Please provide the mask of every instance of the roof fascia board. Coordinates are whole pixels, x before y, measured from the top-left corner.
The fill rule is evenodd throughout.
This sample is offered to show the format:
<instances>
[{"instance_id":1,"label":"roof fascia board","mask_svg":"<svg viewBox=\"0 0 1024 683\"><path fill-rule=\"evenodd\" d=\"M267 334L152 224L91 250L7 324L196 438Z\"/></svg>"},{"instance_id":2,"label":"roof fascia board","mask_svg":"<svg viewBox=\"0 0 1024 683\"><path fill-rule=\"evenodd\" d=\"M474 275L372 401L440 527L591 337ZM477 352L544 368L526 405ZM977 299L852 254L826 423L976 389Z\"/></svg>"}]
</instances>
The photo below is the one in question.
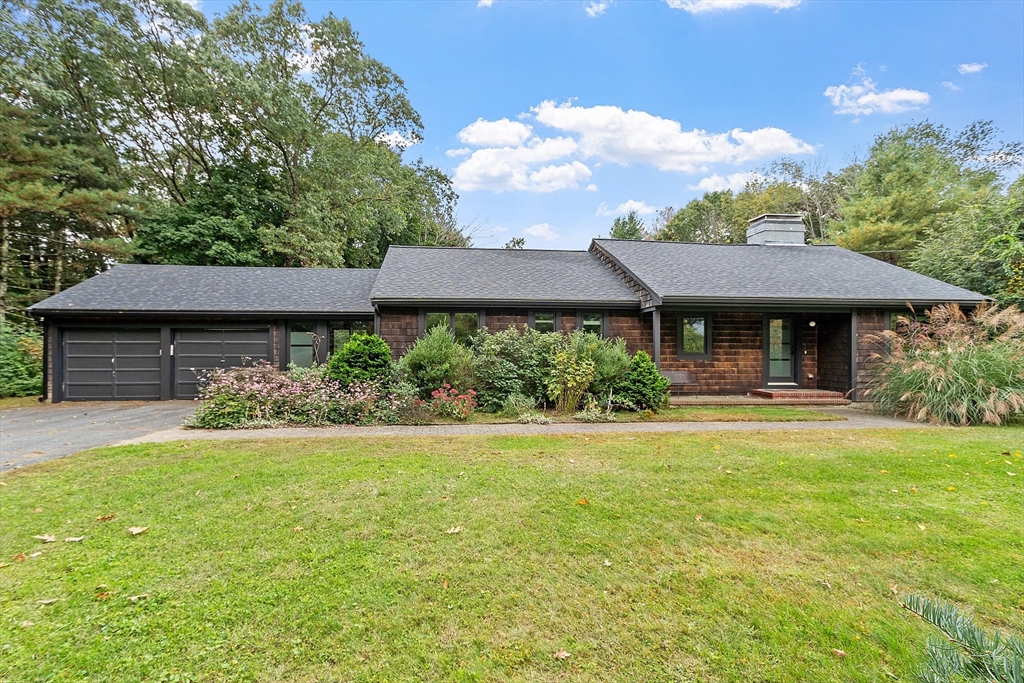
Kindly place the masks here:
<instances>
[{"instance_id":1,"label":"roof fascia board","mask_svg":"<svg viewBox=\"0 0 1024 683\"><path fill-rule=\"evenodd\" d=\"M454 308L477 309L481 307L507 307L530 308L544 307L589 308L606 308L639 309L639 298L632 300L602 300L594 299L572 300L530 299L435 299L413 298L372 298L372 302L376 308L387 307L414 307L434 306Z\"/></svg>"},{"instance_id":2,"label":"roof fascia board","mask_svg":"<svg viewBox=\"0 0 1024 683\"><path fill-rule=\"evenodd\" d=\"M665 308L677 308L689 306L717 307L721 308L758 307L766 309L777 309L781 307L828 307L849 308L853 307L870 308L904 308L910 305L917 307L926 307L949 303L955 303L962 306L977 306L990 300L986 298L970 299L853 299L827 298L780 298L738 297L667 297L662 301Z\"/></svg>"},{"instance_id":3,"label":"roof fascia board","mask_svg":"<svg viewBox=\"0 0 1024 683\"><path fill-rule=\"evenodd\" d=\"M623 264L621 260L616 257L608 250L598 243L598 239L593 239L591 243L591 247L588 251L592 249L598 250L612 261L650 293L654 307L662 305L663 299L662 295L657 292L646 282L639 277L629 268Z\"/></svg>"}]
</instances>

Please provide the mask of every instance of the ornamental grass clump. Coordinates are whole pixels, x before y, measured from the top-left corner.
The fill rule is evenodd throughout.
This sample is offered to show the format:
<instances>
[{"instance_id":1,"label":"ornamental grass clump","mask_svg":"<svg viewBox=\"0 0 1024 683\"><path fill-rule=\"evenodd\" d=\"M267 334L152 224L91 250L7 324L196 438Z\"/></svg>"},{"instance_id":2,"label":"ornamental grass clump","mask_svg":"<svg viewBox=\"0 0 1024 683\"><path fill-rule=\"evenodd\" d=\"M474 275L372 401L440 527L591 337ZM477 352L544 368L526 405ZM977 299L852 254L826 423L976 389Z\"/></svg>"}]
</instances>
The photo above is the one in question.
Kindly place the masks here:
<instances>
[{"instance_id":1,"label":"ornamental grass clump","mask_svg":"<svg viewBox=\"0 0 1024 683\"><path fill-rule=\"evenodd\" d=\"M871 356L880 363L867 393L881 413L904 416L909 420L952 425L1000 424L1024 417L1024 314L1015 307L980 306L969 316L954 304L933 307L923 320L901 315L897 320L896 329L873 336L870 340L887 349Z\"/></svg>"}]
</instances>

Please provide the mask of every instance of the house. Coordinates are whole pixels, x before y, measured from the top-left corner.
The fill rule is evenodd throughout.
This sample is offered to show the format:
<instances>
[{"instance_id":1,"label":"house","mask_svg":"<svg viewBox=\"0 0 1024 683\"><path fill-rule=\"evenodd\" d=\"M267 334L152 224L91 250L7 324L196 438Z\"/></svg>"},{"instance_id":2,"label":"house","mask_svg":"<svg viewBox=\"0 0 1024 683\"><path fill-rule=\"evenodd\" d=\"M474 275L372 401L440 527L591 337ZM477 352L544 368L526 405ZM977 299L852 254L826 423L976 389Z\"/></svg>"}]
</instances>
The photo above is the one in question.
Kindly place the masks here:
<instances>
[{"instance_id":1,"label":"house","mask_svg":"<svg viewBox=\"0 0 1024 683\"><path fill-rule=\"evenodd\" d=\"M889 327L892 314L952 302L971 308L987 300L983 296L835 246L806 244L800 216L766 215L750 221L747 244L721 245L594 239L588 251L478 249L392 246L379 270L119 265L30 308L45 322L46 396L52 400L179 399L196 397L198 371L238 365L245 359L264 359L279 367L323 362L352 332L375 330L399 358L428 328L444 323L462 340L479 328L531 327L544 331L584 329L610 337L622 337L631 351L644 348L672 381L675 393L725 395L805 389L839 392L857 401L870 377L873 350L867 338Z\"/></svg>"}]
</instances>

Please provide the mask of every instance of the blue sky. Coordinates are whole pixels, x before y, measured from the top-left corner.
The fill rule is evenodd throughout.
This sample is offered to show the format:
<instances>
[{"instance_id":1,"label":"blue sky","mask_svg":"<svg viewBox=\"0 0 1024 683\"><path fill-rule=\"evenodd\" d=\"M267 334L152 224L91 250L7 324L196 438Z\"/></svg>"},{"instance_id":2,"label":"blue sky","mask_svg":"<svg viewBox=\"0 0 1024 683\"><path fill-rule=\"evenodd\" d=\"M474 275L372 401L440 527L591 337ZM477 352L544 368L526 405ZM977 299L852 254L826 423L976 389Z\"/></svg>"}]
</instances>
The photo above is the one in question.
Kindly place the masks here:
<instances>
[{"instance_id":1,"label":"blue sky","mask_svg":"<svg viewBox=\"0 0 1024 683\"><path fill-rule=\"evenodd\" d=\"M1008 139L1024 139L1024 2L826 2L791 0L660 0L422 1L305 2L313 18L330 12L350 19L369 52L404 78L412 102L424 120L425 140L405 152L451 172L460 195L460 221L476 226L476 246L499 246L512 237L524 235L530 248L585 248L591 238L606 233L619 209L680 206L709 188L740 187L747 173L785 155L837 169L868 148L875 135L895 125L926 119L958 129L976 119L992 119ZM228 5L208 0L200 7L212 16Z\"/></svg>"}]
</instances>

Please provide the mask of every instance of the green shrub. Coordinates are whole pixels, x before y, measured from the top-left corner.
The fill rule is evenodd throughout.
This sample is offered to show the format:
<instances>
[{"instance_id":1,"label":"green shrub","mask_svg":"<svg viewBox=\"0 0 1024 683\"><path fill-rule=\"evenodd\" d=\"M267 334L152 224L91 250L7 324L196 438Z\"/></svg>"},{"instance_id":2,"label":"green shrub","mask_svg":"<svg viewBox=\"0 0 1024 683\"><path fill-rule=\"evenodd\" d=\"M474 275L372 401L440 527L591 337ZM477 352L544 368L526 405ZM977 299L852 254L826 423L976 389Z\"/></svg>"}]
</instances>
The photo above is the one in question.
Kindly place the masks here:
<instances>
[{"instance_id":1,"label":"green shrub","mask_svg":"<svg viewBox=\"0 0 1024 683\"><path fill-rule=\"evenodd\" d=\"M508 418L517 419L528 413L533 413L536 408L536 401L531 397L515 393L507 396L500 410L501 415Z\"/></svg>"},{"instance_id":2,"label":"green shrub","mask_svg":"<svg viewBox=\"0 0 1024 683\"><path fill-rule=\"evenodd\" d=\"M956 305L935 306L923 321L901 316L894 331L887 331L871 339L886 349L872 356L880 361L866 395L875 402L876 409L883 413L904 416L911 420L957 425L998 424L1024 416L1024 315L1013 306L1001 310L996 307L981 306L969 317Z\"/></svg>"},{"instance_id":3,"label":"green shrub","mask_svg":"<svg viewBox=\"0 0 1024 683\"><path fill-rule=\"evenodd\" d=\"M670 384L670 380L659 373L657 368L650 356L644 350L639 350L634 356L630 364L630 369L625 379L620 382L615 391L621 401L635 407L636 410L659 410L667 404Z\"/></svg>"},{"instance_id":4,"label":"green shrub","mask_svg":"<svg viewBox=\"0 0 1024 683\"><path fill-rule=\"evenodd\" d=\"M550 371L548 382L548 395L555 403L556 409L560 412L569 412L574 411L594 379L595 373L595 364L591 354L591 346L587 343L586 334L574 332L569 338L566 346L555 354Z\"/></svg>"},{"instance_id":5,"label":"green shrub","mask_svg":"<svg viewBox=\"0 0 1024 683\"><path fill-rule=\"evenodd\" d=\"M612 340L600 338L588 332L588 335L595 339L591 349L591 356L595 365L594 379L588 391L600 400L607 400L614 388L624 380L629 373L631 365L631 359L624 339L618 338Z\"/></svg>"},{"instance_id":6,"label":"green shrub","mask_svg":"<svg viewBox=\"0 0 1024 683\"><path fill-rule=\"evenodd\" d=\"M531 398L536 402L545 402L547 398L547 384L551 363L555 353L565 345L565 337L560 333L542 333L528 328L521 331L513 327L491 334L484 328L474 342L474 375L482 409L493 412L500 410L510 395L519 394Z\"/></svg>"},{"instance_id":7,"label":"green shrub","mask_svg":"<svg viewBox=\"0 0 1024 683\"><path fill-rule=\"evenodd\" d=\"M463 393L456 388L448 385L439 388L431 393L430 409L433 414L442 418L464 421L468 419L476 407L476 392L471 389Z\"/></svg>"},{"instance_id":8,"label":"green shrub","mask_svg":"<svg viewBox=\"0 0 1024 683\"><path fill-rule=\"evenodd\" d=\"M42 395L43 339L42 335L36 327L28 325L18 325L5 321L0 327L0 398Z\"/></svg>"},{"instance_id":9,"label":"green shrub","mask_svg":"<svg viewBox=\"0 0 1024 683\"><path fill-rule=\"evenodd\" d=\"M416 387L419 398L426 400L430 398L431 392L447 384L465 390L473 388L472 355L469 349L456 342L454 335L446 327L436 326L414 343L400 362L400 371L411 384Z\"/></svg>"},{"instance_id":10,"label":"green shrub","mask_svg":"<svg viewBox=\"0 0 1024 683\"><path fill-rule=\"evenodd\" d=\"M332 355L327 365L327 375L347 387L354 382L377 381L389 381L393 372L392 353L386 342L380 336L369 334L355 334Z\"/></svg>"},{"instance_id":11,"label":"green shrub","mask_svg":"<svg viewBox=\"0 0 1024 683\"><path fill-rule=\"evenodd\" d=\"M606 410L602 410L601 406L597 400L593 395L589 395L586 400L583 409L573 415L573 420L587 423L608 422L612 422L616 421L615 415L610 409Z\"/></svg>"}]
</instances>

